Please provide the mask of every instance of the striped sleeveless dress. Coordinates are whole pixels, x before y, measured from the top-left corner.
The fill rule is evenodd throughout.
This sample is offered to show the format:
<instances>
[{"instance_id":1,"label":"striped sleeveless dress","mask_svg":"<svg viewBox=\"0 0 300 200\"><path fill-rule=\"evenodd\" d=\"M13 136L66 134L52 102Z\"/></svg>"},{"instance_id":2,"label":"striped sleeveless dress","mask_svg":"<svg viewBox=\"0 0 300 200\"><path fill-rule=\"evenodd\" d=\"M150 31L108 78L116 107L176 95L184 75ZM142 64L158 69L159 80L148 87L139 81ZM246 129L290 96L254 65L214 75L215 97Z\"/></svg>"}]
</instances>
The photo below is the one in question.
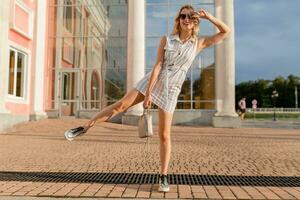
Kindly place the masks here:
<instances>
[{"instance_id":1,"label":"striped sleeveless dress","mask_svg":"<svg viewBox=\"0 0 300 200\"><path fill-rule=\"evenodd\" d=\"M160 108L167 112L172 113L174 112L177 102L178 96L181 90L182 85L184 81L188 70L192 64L194 59L197 54L197 46L198 40L194 38L191 38L187 41L183 43L180 39L178 34L166 36L166 41L163 65L156 82L151 92L152 102ZM148 82L150 78L152 71L149 71L134 87L139 91L144 95L145 95L148 86Z\"/></svg>"}]
</instances>

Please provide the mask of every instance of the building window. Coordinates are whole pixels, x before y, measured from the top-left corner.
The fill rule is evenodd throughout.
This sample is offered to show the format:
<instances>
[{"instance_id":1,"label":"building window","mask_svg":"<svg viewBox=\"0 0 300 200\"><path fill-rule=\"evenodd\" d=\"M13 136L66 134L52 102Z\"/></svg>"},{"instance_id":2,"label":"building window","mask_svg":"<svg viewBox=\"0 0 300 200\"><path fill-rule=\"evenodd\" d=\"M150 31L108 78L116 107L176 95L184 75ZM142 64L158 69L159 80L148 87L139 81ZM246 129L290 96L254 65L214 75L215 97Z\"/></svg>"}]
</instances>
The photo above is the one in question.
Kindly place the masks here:
<instances>
[{"instance_id":1,"label":"building window","mask_svg":"<svg viewBox=\"0 0 300 200\"><path fill-rule=\"evenodd\" d=\"M14 49L10 49L9 66L9 82L8 87L9 85L8 91L9 95L15 96L16 97L20 97L24 98L25 96L25 77L26 65L27 55L19 51Z\"/></svg>"},{"instance_id":2,"label":"building window","mask_svg":"<svg viewBox=\"0 0 300 200\"><path fill-rule=\"evenodd\" d=\"M69 89L70 83L70 74L66 73L64 73L63 76L63 93L62 97L63 95L63 100L70 100L70 87Z\"/></svg>"},{"instance_id":3,"label":"building window","mask_svg":"<svg viewBox=\"0 0 300 200\"><path fill-rule=\"evenodd\" d=\"M30 8L20 0L15 0L13 4L12 13L10 20L10 25L13 30L21 34L29 39L32 39L33 35L34 22L33 17L33 12L31 8Z\"/></svg>"},{"instance_id":4,"label":"building window","mask_svg":"<svg viewBox=\"0 0 300 200\"><path fill-rule=\"evenodd\" d=\"M79 37L80 42L84 41L83 40L83 22L82 24L83 20L83 17L81 11L81 7L77 8L76 9L76 15L74 19L76 23L75 28L76 36Z\"/></svg>"},{"instance_id":5,"label":"building window","mask_svg":"<svg viewBox=\"0 0 300 200\"><path fill-rule=\"evenodd\" d=\"M70 32L72 32L72 4L71 0L64 0L64 4L63 19L63 24L66 29Z\"/></svg>"}]
</instances>

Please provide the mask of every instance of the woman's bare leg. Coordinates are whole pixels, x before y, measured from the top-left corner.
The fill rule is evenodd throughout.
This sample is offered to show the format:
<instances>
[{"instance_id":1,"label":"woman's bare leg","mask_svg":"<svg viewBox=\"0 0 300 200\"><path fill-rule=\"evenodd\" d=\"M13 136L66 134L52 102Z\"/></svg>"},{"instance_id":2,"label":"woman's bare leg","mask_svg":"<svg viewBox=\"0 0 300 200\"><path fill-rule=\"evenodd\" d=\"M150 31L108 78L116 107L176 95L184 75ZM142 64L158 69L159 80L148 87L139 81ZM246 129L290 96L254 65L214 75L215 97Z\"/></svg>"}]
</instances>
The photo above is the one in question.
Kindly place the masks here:
<instances>
[{"instance_id":1,"label":"woman's bare leg","mask_svg":"<svg viewBox=\"0 0 300 200\"><path fill-rule=\"evenodd\" d=\"M127 93L119 100L113 104L106 107L98 113L89 121L84 125L85 129L87 130L94 125L97 120L100 122L103 122L109 119L119 113L124 111L130 107L139 103L143 101L145 96L136 89L134 87L132 90Z\"/></svg>"},{"instance_id":2,"label":"woman's bare leg","mask_svg":"<svg viewBox=\"0 0 300 200\"><path fill-rule=\"evenodd\" d=\"M161 167L160 174L163 175L167 175L167 172L170 158L171 150L171 139L170 135L171 131L171 126L173 114L165 111L160 108L158 108L158 117L159 115L158 129L160 141L160 157Z\"/></svg>"}]
</instances>

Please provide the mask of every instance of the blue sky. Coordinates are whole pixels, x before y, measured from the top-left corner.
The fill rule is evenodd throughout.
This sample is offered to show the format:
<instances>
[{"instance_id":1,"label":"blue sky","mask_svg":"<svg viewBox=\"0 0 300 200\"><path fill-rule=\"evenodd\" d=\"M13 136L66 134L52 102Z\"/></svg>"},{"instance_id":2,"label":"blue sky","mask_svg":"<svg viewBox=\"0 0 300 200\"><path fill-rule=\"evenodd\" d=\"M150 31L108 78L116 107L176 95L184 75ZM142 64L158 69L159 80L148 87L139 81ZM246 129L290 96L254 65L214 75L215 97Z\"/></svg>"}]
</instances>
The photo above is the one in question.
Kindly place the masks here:
<instances>
[{"instance_id":1,"label":"blue sky","mask_svg":"<svg viewBox=\"0 0 300 200\"><path fill-rule=\"evenodd\" d=\"M291 74L300 76L300 0L253 0L249 1L245 0L235 0L235 25L236 65L236 83L239 83L243 81L261 79L274 79L276 76L281 75L285 77Z\"/></svg>"}]
</instances>

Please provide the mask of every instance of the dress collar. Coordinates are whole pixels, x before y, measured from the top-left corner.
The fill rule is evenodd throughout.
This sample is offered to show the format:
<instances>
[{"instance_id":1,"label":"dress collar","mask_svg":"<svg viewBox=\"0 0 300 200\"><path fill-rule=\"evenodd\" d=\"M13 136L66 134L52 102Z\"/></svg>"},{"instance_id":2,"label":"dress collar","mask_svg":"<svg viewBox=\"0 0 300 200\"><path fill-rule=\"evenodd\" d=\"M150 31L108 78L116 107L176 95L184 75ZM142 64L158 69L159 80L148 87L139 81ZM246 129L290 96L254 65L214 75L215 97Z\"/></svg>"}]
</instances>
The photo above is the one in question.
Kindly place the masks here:
<instances>
[{"instance_id":1,"label":"dress collar","mask_svg":"<svg viewBox=\"0 0 300 200\"><path fill-rule=\"evenodd\" d=\"M171 35L171 40L176 40L181 43L182 43L182 42L179 37L179 33L174 34L176 35ZM195 42L195 38L193 37L192 37L185 42L191 42L191 43Z\"/></svg>"}]
</instances>

